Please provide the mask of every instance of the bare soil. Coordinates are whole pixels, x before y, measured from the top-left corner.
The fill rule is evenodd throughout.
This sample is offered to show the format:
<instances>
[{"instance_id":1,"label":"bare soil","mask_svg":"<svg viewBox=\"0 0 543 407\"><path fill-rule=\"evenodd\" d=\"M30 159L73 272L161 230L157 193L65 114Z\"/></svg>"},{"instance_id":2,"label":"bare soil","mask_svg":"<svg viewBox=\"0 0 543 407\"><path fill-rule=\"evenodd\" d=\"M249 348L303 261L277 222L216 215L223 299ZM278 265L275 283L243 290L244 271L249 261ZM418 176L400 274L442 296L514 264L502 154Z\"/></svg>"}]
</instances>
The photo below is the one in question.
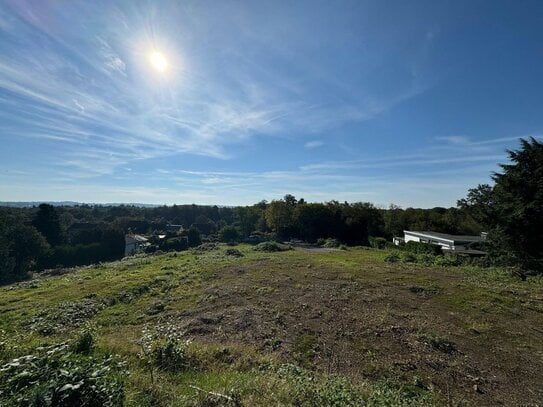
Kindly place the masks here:
<instances>
[{"instance_id":1,"label":"bare soil","mask_svg":"<svg viewBox=\"0 0 543 407\"><path fill-rule=\"evenodd\" d=\"M464 271L378 263L358 264L356 260L343 262L323 259L325 255L298 251L285 255L272 255L225 268L211 276L204 291L203 299L195 309L170 314L169 318L189 337L208 342L237 342L254 346L264 351L279 353L284 359L324 372L345 374L355 380L399 380L438 391L447 405L511 405L540 406L543 400L543 294L541 289L528 291L502 284L475 284Z\"/></svg>"}]
</instances>

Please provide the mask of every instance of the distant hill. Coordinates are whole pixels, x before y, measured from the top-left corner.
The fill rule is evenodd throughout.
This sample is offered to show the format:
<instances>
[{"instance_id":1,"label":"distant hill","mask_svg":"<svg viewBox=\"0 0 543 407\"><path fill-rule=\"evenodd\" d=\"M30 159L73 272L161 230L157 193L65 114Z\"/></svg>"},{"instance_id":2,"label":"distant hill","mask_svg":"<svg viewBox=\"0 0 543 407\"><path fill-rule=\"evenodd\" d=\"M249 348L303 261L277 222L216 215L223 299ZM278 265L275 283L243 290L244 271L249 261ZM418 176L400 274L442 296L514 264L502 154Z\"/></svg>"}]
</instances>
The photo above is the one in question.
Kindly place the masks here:
<instances>
[{"instance_id":1,"label":"distant hill","mask_svg":"<svg viewBox=\"0 0 543 407\"><path fill-rule=\"evenodd\" d=\"M36 207L43 203L46 203L55 206L82 206L82 205L106 207L111 206L119 206L124 205L124 206L147 207L152 208L162 206L158 204L131 203L89 203L70 201L32 201L26 202L22 201L18 202L4 201L6 202L0 201L0 206L8 207L27 208L32 207Z\"/></svg>"}]
</instances>

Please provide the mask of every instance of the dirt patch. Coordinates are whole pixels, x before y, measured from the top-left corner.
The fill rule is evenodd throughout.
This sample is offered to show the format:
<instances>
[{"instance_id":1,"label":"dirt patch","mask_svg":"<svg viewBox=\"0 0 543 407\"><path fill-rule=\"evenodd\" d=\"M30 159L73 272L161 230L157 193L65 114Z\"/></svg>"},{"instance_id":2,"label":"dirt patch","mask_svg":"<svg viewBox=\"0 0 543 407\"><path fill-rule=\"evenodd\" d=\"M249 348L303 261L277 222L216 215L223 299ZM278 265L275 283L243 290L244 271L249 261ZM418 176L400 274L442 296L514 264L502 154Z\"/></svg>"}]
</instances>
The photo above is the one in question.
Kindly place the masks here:
<instances>
[{"instance_id":1,"label":"dirt patch","mask_svg":"<svg viewBox=\"0 0 543 407\"><path fill-rule=\"evenodd\" d=\"M465 325L471 314L440 300L440 296L458 286L463 277L451 271L430 274L428 270L414 270L412 274L390 275L387 271L348 273L341 267L314 263L312 254L301 254L296 260L279 261L274 257L228 268L214 275L203 295L204 300L193 310L170 315L171 319L187 337L213 342L239 342L258 347L264 351L277 352L286 360L329 373L341 373L357 379L399 378L424 387L437 389L448 403L466 403L478 405L536 405L543 397L543 359L532 355L543 350L510 346L515 335L529 330L537 338L538 333L529 328L534 321L502 315L499 310L489 311L490 326Z\"/></svg>"}]
</instances>

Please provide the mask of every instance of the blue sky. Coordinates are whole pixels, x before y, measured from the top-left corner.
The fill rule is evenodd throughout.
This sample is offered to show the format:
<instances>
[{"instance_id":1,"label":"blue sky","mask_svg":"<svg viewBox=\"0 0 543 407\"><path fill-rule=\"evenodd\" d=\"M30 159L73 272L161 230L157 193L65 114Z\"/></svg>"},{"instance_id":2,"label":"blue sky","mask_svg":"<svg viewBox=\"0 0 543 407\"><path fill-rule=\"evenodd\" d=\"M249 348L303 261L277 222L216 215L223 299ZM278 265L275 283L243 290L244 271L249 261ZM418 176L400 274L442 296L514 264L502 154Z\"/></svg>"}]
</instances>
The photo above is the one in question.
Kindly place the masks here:
<instances>
[{"instance_id":1,"label":"blue sky","mask_svg":"<svg viewBox=\"0 0 543 407\"><path fill-rule=\"evenodd\" d=\"M471 187L490 181L490 174L508 159L505 150L518 147L518 137L543 137L543 3L539 1L315 1L50 1L2 0L0 8L0 201L70 200L95 202L188 203L235 205L280 198L287 193L313 201L369 201L379 205L398 204L404 207L453 206ZM168 64L162 72L149 62L152 53L159 52Z\"/></svg>"}]
</instances>

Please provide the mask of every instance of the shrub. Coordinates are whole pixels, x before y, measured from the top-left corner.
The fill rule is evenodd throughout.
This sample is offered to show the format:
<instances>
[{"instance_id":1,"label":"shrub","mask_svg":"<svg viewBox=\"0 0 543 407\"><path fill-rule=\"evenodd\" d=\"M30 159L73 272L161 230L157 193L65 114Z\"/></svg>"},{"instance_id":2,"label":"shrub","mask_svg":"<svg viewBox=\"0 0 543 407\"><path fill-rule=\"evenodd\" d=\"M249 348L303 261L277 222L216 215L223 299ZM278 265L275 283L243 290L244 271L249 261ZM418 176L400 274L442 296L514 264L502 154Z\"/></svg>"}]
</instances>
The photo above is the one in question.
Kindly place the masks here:
<instances>
[{"instance_id":1,"label":"shrub","mask_svg":"<svg viewBox=\"0 0 543 407\"><path fill-rule=\"evenodd\" d=\"M181 237L177 237L165 239L160 245L160 249L166 251L179 251L186 250L189 246L188 239L185 235Z\"/></svg>"},{"instance_id":2,"label":"shrub","mask_svg":"<svg viewBox=\"0 0 543 407\"><path fill-rule=\"evenodd\" d=\"M453 266L457 266L461 264L461 262L460 258L454 255L447 255L443 256L437 256L435 259L433 264L436 266L448 267Z\"/></svg>"},{"instance_id":3,"label":"shrub","mask_svg":"<svg viewBox=\"0 0 543 407\"><path fill-rule=\"evenodd\" d=\"M340 246L341 242L338 240L334 238L328 238L325 240L325 244L324 242L323 247L330 248L337 248Z\"/></svg>"},{"instance_id":4,"label":"shrub","mask_svg":"<svg viewBox=\"0 0 543 407\"><path fill-rule=\"evenodd\" d=\"M256 251L267 252L277 252L289 250L292 249L288 246L282 245L275 242L267 241L269 242L263 242L256 245L256 246L252 249Z\"/></svg>"},{"instance_id":5,"label":"shrub","mask_svg":"<svg viewBox=\"0 0 543 407\"><path fill-rule=\"evenodd\" d=\"M219 232L219 240L222 242L235 242L239 240L239 232L234 226L228 225L222 228Z\"/></svg>"},{"instance_id":6,"label":"shrub","mask_svg":"<svg viewBox=\"0 0 543 407\"><path fill-rule=\"evenodd\" d=\"M423 254L419 254L417 257L417 262L426 265L433 265L435 261L436 257L436 256L429 254L425 253Z\"/></svg>"},{"instance_id":7,"label":"shrub","mask_svg":"<svg viewBox=\"0 0 543 407\"><path fill-rule=\"evenodd\" d=\"M405 250L406 250L412 253L419 254L425 254L438 255L442 254L441 246L434 244L410 241L405 244Z\"/></svg>"},{"instance_id":8,"label":"shrub","mask_svg":"<svg viewBox=\"0 0 543 407\"><path fill-rule=\"evenodd\" d=\"M385 262L392 263L396 263L400 261L400 258L399 253L395 252L391 252L393 253L388 254L384 259Z\"/></svg>"},{"instance_id":9,"label":"shrub","mask_svg":"<svg viewBox=\"0 0 543 407\"><path fill-rule=\"evenodd\" d=\"M189 350L190 340L183 340L172 334L161 335L146 328L141 341L142 350L140 357L146 361L152 373L153 367L173 373L187 370L194 365L192 359L189 355Z\"/></svg>"},{"instance_id":10,"label":"shrub","mask_svg":"<svg viewBox=\"0 0 543 407\"><path fill-rule=\"evenodd\" d=\"M387 241L385 238L379 237L369 237L368 240L371 247L378 249L384 249L386 245Z\"/></svg>"},{"instance_id":11,"label":"shrub","mask_svg":"<svg viewBox=\"0 0 543 407\"><path fill-rule=\"evenodd\" d=\"M208 243L204 243L192 249L192 253L197 254L203 254L217 249L218 247L217 243L209 242Z\"/></svg>"},{"instance_id":12,"label":"shrub","mask_svg":"<svg viewBox=\"0 0 543 407\"><path fill-rule=\"evenodd\" d=\"M393 250L403 249L403 246L405 245L397 245L392 242L386 240L385 247L383 248Z\"/></svg>"},{"instance_id":13,"label":"shrub","mask_svg":"<svg viewBox=\"0 0 543 407\"><path fill-rule=\"evenodd\" d=\"M230 248L226 250L225 253L228 256L239 257L243 257L244 255L242 252L237 249L231 248Z\"/></svg>"},{"instance_id":14,"label":"shrub","mask_svg":"<svg viewBox=\"0 0 543 407\"><path fill-rule=\"evenodd\" d=\"M405 263L413 263L417 262L417 258L415 254L408 252L402 252L400 256L402 262Z\"/></svg>"},{"instance_id":15,"label":"shrub","mask_svg":"<svg viewBox=\"0 0 543 407\"><path fill-rule=\"evenodd\" d=\"M90 327L86 327L80 334L75 342L72 347L74 352L76 353L88 355L92 353L92 349L94 345L95 337L94 330Z\"/></svg>"},{"instance_id":16,"label":"shrub","mask_svg":"<svg viewBox=\"0 0 543 407\"><path fill-rule=\"evenodd\" d=\"M122 406L124 399L123 385L120 377L126 365L110 357L101 360L72 353L66 343L45 348L38 348L37 353L20 357L0 366L0 405L8 407L23 406L44 406L67 407L85 406L92 407L109 407Z\"/></svg>"}]
</instances>

